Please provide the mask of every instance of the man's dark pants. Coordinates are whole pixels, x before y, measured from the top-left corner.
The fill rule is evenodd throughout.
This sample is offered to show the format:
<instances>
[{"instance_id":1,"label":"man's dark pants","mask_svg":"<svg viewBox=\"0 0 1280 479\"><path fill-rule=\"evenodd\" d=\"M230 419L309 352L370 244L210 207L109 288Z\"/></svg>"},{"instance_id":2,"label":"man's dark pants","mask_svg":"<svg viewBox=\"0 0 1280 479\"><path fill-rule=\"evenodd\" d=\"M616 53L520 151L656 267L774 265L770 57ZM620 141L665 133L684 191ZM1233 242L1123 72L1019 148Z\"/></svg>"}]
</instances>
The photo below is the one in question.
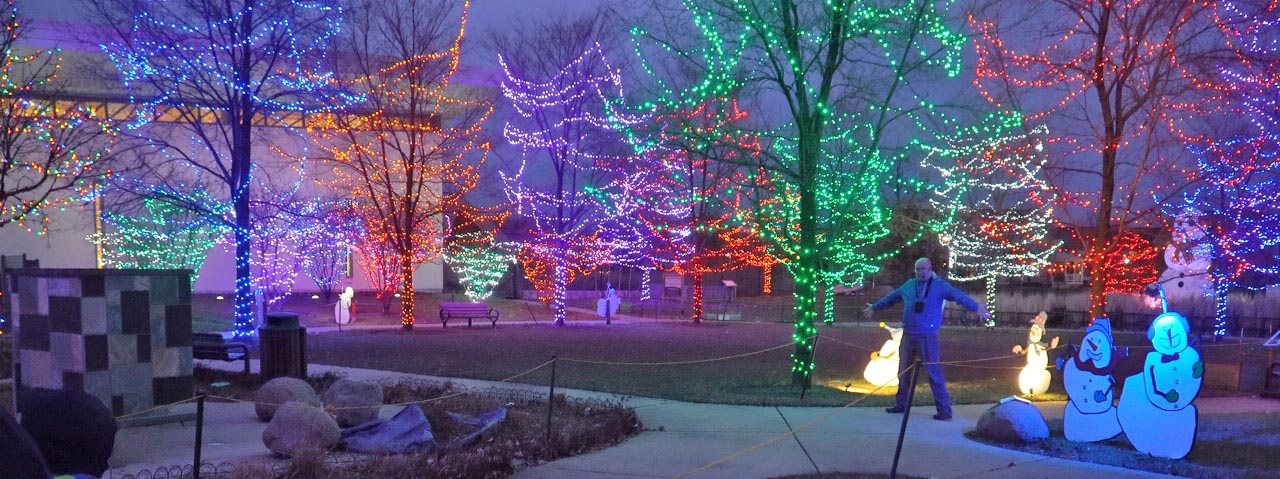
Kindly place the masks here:
<instances>
[{"instance_id":1,"label":"man's dark pants","mask_svg":"<svg viewBox=\"0 0 1280 479\"><path fill-rule=\"evenodd\" d=\"M928 334L904 334L900 348L899 380L899 387L896 398L898 408L903 409L907 408L908 390L910 375L906 371L918 357L927 365L925 367L937 406L937 412L948 416L952 415L951 403L942 366L938 364L940 360L938 335L934 333Z\"/></svg>"}]
</instances>

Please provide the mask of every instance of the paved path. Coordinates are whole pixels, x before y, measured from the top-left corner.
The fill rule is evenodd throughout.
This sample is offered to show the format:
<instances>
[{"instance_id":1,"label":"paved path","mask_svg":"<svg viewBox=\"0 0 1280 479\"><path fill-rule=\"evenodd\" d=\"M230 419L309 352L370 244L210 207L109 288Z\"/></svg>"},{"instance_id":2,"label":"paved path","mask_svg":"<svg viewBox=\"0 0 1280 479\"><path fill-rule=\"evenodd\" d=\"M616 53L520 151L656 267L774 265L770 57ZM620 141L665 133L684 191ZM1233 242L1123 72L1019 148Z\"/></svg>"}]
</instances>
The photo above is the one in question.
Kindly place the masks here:
<instances>
[{"instance_id":1,"label":"paved path","mask_svg":"<svg viewBox=\"0 0 1280 479\"><path fill-rule=\"evenodd\" d=\"M697 478L765 478L791 474L844 471L889 472L902 416L886 414L881 408L763 407L702 404L632 397L627 404L635 408L647 429L619 446L526 469L514 476L521 479L552 478L684 477ZM948 422L932 421L932 406L913 409L900 462L899 473L930 478L1149 478L1170 476L1028 454L980 444L963 437L989 405L963 405L955 407L956 419ZM110 477L156 467L190 463L195 429L188 423L122 429L118 434ZM249 403L208 403L203 454L206 463L273 461L259 439L266 424L257 422ZM312 374L333 371L354 379L371 380L405 377L454 382L470 388L524 389L544 393L545 387L409 375L394 372L315 365L308 366ZM1202 411L1280 411L1280 403L1250 398L1204 398L1197 402ZM1060 417L1063 403L1037 403L1049 418ZM612 398L610 394L565 389L566 394L583 397ZM200 361L201 365L238 370L238 364ZM381 414L388 417L398 411L388 406Z\"/></svg>"}]
</instances>

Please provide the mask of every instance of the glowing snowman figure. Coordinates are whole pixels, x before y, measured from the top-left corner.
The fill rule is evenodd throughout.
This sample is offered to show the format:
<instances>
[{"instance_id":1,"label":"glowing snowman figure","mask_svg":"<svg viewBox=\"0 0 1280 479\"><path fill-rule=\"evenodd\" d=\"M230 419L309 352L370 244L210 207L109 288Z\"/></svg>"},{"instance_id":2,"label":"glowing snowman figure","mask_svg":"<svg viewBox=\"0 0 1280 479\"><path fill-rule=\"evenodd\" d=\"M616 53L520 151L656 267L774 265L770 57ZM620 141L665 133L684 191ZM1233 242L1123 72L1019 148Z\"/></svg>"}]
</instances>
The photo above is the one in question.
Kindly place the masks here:
<instances>
[{"instance_id":1,"label":"glowing snowman figure","mask_svg":"<svg viewBox=\"0 0 1280 479\"><path fill-rule=\"evenodd\" d=\"M1114 404L1115 394L1115 380L1112 374L1117 361L1127 357L1127 349L1115 349L1109 318L1098 318L1088 328L1078 351L1073 351L1069 358L1059 358L1059 369L1063 370L1064 385L1070 400L1064 410L1064 435L1069 441L1084 442L1095 442L1113 438L1122 432Z\"/></svg>"},{"instance_id":2,"label":"glowing snowman figure","mask_svg":"<svg viewBox=\"0 0 1280 479\"><path fill-rule=\"evenodd\" d=\"M1044 328L1048 315L1043 311L1034 318L1030 329L1027 347L1023 349L1021 345L1015 345L1012 350L1014 354L1026 354L1027 362L1019 376L1019 390L1022 394L1029 395L1043 394L1048 390L1051 379L1051 373L1047 370L1048 362L1048 349L1056 348L1059 340L1058 336L1053 338L1050 345L1046 347L1042 341L1044 333Z\"/></svg>"},{"instance_id":3,"label":"glowing snowman figure","mask_svg":"<svg viewBox=\"0 0 1280 479\"><path fill-rule=\"evenodd\" d=\"M338 324L349 324L352 320L352 306L354 294L354 290L351 286L347 286L339 296L339 300L335 305L335 322Z\"/></svg>"},{"instance_id":4,"label":"glowing snowman figure","mask_svg":"<svg viewBox=\"0 0 1280 479\"><path fill-rule=\"evenodd\" d=\"M1118 419L1127 437L1137 450L1155 456L1175 459L1185 457L1193 445L1197 428L1197 409L1192 403L1200 391L1203 382L1204 364L1197 350L1192 347L1188 320L1178 313L1166 312L1156 318L1147 332L1155 350L1147 354L1142 373L1126 378L1118 409Z\"/></svg>"},{"instance_id":5,"label":"glowing snowman figure","mask_svg":"<svg viewBox=\"0 0 1280 479\"><path fill-rule=\"evenodd\" d=\"M870 356L871 360L864 370L864 378L873 385L879 387L898 387L899 360L899 352L903 332L903 328L892 328L881 322L880 327L888 330L891 336L882 346L879 351L872 352Z\"/></svg>"}]
</instances>

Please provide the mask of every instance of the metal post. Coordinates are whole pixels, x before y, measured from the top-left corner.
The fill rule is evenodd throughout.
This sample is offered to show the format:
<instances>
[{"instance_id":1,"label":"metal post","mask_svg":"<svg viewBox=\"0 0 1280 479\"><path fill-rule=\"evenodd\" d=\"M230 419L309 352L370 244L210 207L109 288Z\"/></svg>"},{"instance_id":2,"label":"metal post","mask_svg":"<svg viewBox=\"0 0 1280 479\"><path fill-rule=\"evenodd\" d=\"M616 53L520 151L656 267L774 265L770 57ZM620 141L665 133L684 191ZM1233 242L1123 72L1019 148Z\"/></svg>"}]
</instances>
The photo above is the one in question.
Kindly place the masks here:
<instances>
[{"instance_id":1,"label":"metal post","mask_svg":"<svg viewBox=\"0 0 1280 479\"><path fill-rule=\"evenodd\" d=\"M549 449L551 446L551 436L552 418L555 398L554 394L556 371L557 357L553 355L551 362L551 373L550 386L547 411L546 432L546 444Z\"/></svg>"},{"instance_id":2,"label":"metal post","mask_svg":"<svg viewBox=\"0 0 1280 479\"><path fill-rule=\"evenodd\" d=\"M911 377L908 388L908 400L901 424L900 431L896 447L890 475L890 479L896 479L896 474L899 462L900 455L910 414L913 405L914 395L922 362L917 356L912 367L914 370Z\"/></svg>"},{"instance_id":3,"label":"metal post","mask_svg":"<svg viewBox=\"0 0 1280 479\"><path fill-rule=\"evenodd\" d=\"M206 393L205 389L200 389L197 393L196 399L197 403L196 420L196 431L194 449L192 479L200 479L202 443L203 430L204 408Z\"/></svg>"}]
</instances>

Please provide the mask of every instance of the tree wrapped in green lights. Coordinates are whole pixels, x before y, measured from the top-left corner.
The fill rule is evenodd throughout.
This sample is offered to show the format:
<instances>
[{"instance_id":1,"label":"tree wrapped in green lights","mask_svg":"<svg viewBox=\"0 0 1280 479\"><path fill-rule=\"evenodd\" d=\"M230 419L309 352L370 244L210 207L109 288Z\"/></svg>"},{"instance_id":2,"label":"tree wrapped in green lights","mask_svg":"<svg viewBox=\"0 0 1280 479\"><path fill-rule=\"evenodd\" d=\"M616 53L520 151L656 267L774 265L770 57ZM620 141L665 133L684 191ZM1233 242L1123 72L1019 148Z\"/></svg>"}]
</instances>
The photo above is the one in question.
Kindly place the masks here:
<instances>
[{"instance_id":1,"label":"tree wrapped in green lights","mask_svg":"<svg viewBox=\"0 0 1280 479\"><path fill-rule=\"evenodd\" d=\"M900 148L930 123L951 120L938 117L937 106L924 99L925 91L910 86L916 81L958 76L966 36L946 24L946 14L934 0L916 0L900 5L883 6L858 1L689 0L684 5L703 29L733 38L732 32L745 32L740 65L747 71L740 78L754 78L785 105L786 120L773 128L790 143L790 154L776 154L757 165L777 188L768 197L794 207L794 211L765 207L762 216L778 226L762 228L778 258L789 267L796 280L796 350L792 359L792 384L808 384L812 369L817 315L814 302L825 272L845 269L822 264L826 257L839 255L837 264L857 265L871 253L858 247L874 243L890 217L876 204L850 211L823 210L823 203L836 204L844 194L857 204L853 196L879 197L885 184L895 184L885 174L909 158ZM858 224L858 229L870 235L839 241L827 236L827 215L837 214L836 223L860 217L874 224ZM843 142L851 147L850 155L837 157L830 148ZM832 184L823 181L843 172L855 172L855 176ZM676 37L667 44L680 45Z\"/></svg>"},{"instance_id":2,"label":"tree wrapped in green lights","mask_svg":"<svg viewBox=\"0 0 1280 479\"><path fill-rule=\"evenodd\" d=\"M1049 258L1063 243L1048 240L1049 229L1056 223L1054 216L1055 194L1043 177L1042 170L1047 159L1044 143L1048 138L1048 129L1042 126L1023 133L1020 115L1008 115L1001 121L991 121L986 128L969 128L959 133L944 146L934 150L926 161L940 172L943 183L932 200L936 209L947 213L946 221L937 222L938 233L949 254L950 278L960 281L984 281L986 285L986 305L993 325L996 320L996 283L1000 277L1025 277L1040 274L1050 263Z\"/></svg>"},{"instance_id":3,"label":"tree wrapped in green lights","mask_svg":"<svg viewBox=\"0 0 1280 479\"><path fill-rule=\"evenodd\" d=\"M103 267L117 268L188 269L193 271L191 279L192 283L196 281L208 253L217 243L223 240L228 230L222 222L211 221L208 216L174 204L161 198L144 198L141 211L107 211L102 214L103 230L86 238L101 247Z\"/></svg>"},{"instance_id":4,"label":"tree wrapped in green lights","mask_svg":"<svg viewBox=\"0 0 1280 479\"><path fill-rule=\"evenodd\" d=\"M510 213L506 212L482 215L460 213L454 216L453 234L446 240L444 258L445 263L450 266L462 284L465 295L470 302L482 302L491 296L494 289L516 258L518 245L506 242L497 241L497 236Z\"/></svg>"},{"instance_id":5,"label":"tree wrapped in green lights","mask_svg":"<svg viewBox=\"0 0 1280 479\"><path fill-rule=\"evenodd\" d=\"M766 206L760 216L777 225L760 229L795 276L797 304L792 383L808 384L817 332L815 298L826 271L843 271L846 267L826 266L823 259L839 255L837 265L863 265L861 258L875 256L860 246L874 244L889 217L883 208L856 198L879 197L885 185L895 184L885 174L907 158L899 148L937 119L937 106L924 100L925 91L910 87L913 81L958 76L965 35L947 25L945 12L933 0L915 0L900 5L886 6L850 0L816 2L795 0L690 0L684 3L702 29L733 39L742 31L742 78L754 78L779 98L790 117L773 128L788 140L790 153L773 155L757 165L777 188L760 199L776 198L779 204L794 205L792 211ZM857 218L872 222L855 225L868 236L849 235L842 241L824 237L831 223L839 224ZM845 200L853 204L844 212L823 209L823 203L838 204ZM851 146L850 155L837 157L829 147L842 143ZM831 184L823 180L851 170L856 176Z\"/></svg>"}]
</instances>

